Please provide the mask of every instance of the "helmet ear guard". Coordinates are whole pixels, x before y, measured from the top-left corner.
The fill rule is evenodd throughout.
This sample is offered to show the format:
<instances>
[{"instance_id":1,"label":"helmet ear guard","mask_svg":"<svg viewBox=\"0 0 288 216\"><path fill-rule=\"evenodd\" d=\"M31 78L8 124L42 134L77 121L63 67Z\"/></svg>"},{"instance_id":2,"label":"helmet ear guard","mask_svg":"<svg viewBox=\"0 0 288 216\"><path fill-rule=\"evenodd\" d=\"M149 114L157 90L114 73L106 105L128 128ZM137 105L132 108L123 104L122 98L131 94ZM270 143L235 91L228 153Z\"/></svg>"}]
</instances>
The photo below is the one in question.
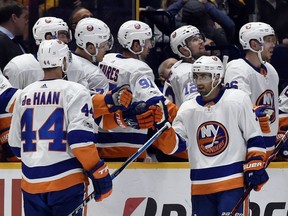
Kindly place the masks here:
<instances>
[{"instance_id":1,"label":"helmet ear guard","mask_svg":"<svg viewBox=\"0 0 288 216\"><path fill-rule=\"evenodd\" d=\"M151 39L151 46L153 47L154 42L151 28L146 23L139 21L135 20L131 20L126 22L121 25L118 31L117 37L118 41L123 48L127 49L131 52L135 54L139 54L142 53L146 44L146 40ZM133 51L132 49L133 41L139 41L140 47L141 45L141 50L137 52Z\"/></svg>"},{"instance_id":2,"label":"helmet ear guard","mask_svg":"<svg viewBox=\"0 0 288 216\"><path fill-rule=\"evenodd\" d=\"M51 34L53 39L58 39L59 33L59 32L63 31L68 33L67 34L68 42L72 40L72 35L66 22L65 23L62 19L54 17L43 17L39 18L32 28L33 36L35 40L36 45L40 45L40 43L46 39L46 35L49 34Z\"/></svg>"},{"instance_id":3,"label":"helmet ear guard","mask_svg":"<svg viewBox=\"0 0 288 216\"><path fill-rule=\"evenodd\" d=\"M57 40L53 39L49 40L44 40L40 45L37 53L37 57L41 67L42 68L44 69L49 68L61 67L64 73L68 70L69 66L72 61L72 55L67 45L61 41L56 39ZM66 61L66 63L63 62Z\"/></svg>"}]
</instances>

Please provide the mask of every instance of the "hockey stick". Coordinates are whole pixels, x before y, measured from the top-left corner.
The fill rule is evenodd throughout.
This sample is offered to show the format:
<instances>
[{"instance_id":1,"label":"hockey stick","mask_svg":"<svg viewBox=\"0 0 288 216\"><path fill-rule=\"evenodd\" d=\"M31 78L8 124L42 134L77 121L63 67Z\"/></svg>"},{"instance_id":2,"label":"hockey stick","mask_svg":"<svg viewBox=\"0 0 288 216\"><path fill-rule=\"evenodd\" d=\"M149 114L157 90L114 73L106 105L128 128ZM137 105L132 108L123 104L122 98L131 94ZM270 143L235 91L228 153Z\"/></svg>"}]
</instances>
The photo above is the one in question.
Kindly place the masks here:
<instances>
[{"instance_id":1,"label":"hockey stick","mask_svg":"<svg viewBox=\"0 0 288 216\"><path fill-rule=\"evenodd\" d=\"M170 123L168 122L166 122L164 126L155 133L148 141L131 156L115 171L111 174L111 176L112 180L118 176L126 167L130 164L141 154L160 136L163 132L171 127ZM78 207L73 210L74 211L67 216L75 216L79 211L81 209L87 205L87 203L95 197L94 190L92 193L88 195Z\"/></svg>"},{"instance_id":2,"label":"hockey stick","mask_svg":"<svg viewBox=\"0 0 288 216\"><path fill-rule=\"evenodd\" d=\"M264 167L267 168L270 163L275 157L278 153L282 147L288 139L288 131L286 131L284 135L281 139L277 144L274 150L265 163ZM230 216L234 216L239 208L250 193L252 191L253 187L254 186L249 186L245 191L235 206L232 210Z\"/></svg>"}]
</instances>

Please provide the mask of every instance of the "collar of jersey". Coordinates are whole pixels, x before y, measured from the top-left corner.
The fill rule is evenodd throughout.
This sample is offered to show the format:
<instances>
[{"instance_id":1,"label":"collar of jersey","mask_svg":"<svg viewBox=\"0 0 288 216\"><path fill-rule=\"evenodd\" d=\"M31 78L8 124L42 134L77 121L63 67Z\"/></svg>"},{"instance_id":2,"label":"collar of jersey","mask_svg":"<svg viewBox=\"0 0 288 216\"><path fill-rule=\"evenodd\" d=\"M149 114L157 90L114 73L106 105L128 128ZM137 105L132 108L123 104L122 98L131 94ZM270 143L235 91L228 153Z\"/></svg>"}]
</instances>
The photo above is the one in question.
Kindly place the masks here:
<instances>
[{"instance_id":1,"label":"collar of jersey","mask_svg":"<svg viewBox=\"0 0 288 216\"><path fill-rule=\"evenodd\" d=\"M203 100L201 95L198 95L196 98L197 103L202 106L204 106L208 103L212 104L210 103L213 102L215 104L220 100L226 89L225 87L222 87L219 92L217 96L217 97L214 98L214 99L207 101L205 101Z\"/></svg>"}]
</instances>

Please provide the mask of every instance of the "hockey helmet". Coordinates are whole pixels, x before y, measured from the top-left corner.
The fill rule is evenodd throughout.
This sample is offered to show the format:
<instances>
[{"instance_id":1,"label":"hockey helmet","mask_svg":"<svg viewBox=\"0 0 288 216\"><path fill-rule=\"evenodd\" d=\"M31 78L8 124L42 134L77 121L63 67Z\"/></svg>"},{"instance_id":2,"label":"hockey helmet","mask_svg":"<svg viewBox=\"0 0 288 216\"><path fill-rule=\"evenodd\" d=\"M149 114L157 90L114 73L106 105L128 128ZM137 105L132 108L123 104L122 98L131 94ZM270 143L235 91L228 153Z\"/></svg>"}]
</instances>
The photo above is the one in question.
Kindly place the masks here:
<instances>
[{"instance_id":1,"label":"hockey helmet","mask_svg":"<svg viewBox=\"0 0 288 216\"><path fill-rule=\"evenodd\" d=\"M90 18L85 18L79 21L76 27L75 32L75 37L77 46L81 47L83 49L90 55L91 55L86 49L87 42L93 44L96 50L96 56L99 48L105 44L109 45L108 46L107 50L111 50L113 46L114 40L109 28L104 22L96 18L88 17Z\"/></svg>"},{"instance_id":2,"label":"hockey helmet","mask_svg":"<svg viewBox=\"0 0 288 216\"><path fill-rule=\"evenodd\" d=\"M199 29L191 25L186 25L177 29L171 33L170 38L170 44L172 51L180 57L186 57L179 51L179 47L187 47L186 40L188 37L199 35L200 33Z\"/></svg>"},{"instance_id":3,"label":"hockey helmet","mask_svg":"<svg viewBox=\"0 0 288 216\"><path fill-rule=\"evenodd\" d=\"M51 34L53 39L58 39L59 32L64 32L68 34L68 42L72 40L72 37L71 32L68 27L67 23L62 20L62 19L54 17L40 17L34 25L32 30L33 32L33 36L37 45L41 45L40 44L44 39L45 41L45 36L49 33Z\"/></svg>"},{"instance_id":4,"label":"hockey helmet","mask_svg":"<svg viewBox=\"0 0 288 216\"><path fill-rule=\"evenodd\" d=\"M127 49L131 52L135 54L139 54L144 51L143 50L147 39L151 39L152 47L154 47L154 41L152 31L150 27L146 23L139 21L135 20L131 20L122 24L119 29L118 34L118 41L123 48ZM132 50L133 41L136 41L134 40L138 40L142 48L140 52L136 52Z\"/></svg>"},{"instance_id":5,"label":"hockey helmet","mask_svg":"<svg viewBox=\"0 0 288 216\"><path fill-rule=\"evenodd\" d=\"M212 79L213 81L218 73L220 76L220 80L223 78L224 74L224 67L222 62L218 57L214 56L202 56L195 61L192 66L192 72L195 73L209 73L212 75Z\"/></svg>"},{"instance_id":6,"label":"hockey helmet","mask_svg":"<svg viewBox=\"0 0 288 216\"><path fill-rule=\"evenodd\" d=\"M264 37L270 35L275 35L274 29L268 24L261 22L250 22L242 26L239 32L239 40L244 50L248 50L248 49L255 52L250 46L250 40L254 39L258 41L262 46L263 48L264 42Z\"/></svg>"},{"instance_id":7,"label":"hockey helmet","mask_svg":"<svg viewBox=\"0 0 288 216\"><path fill-rule=\"evenodd\" d=\"M63 72L66 72L69 66L69 65L72 61L72 56L70 51L69 50L68 45L57 39L53 39L51 40L44 40L40 45L38 50L37 57L41 67L44 69L47 68L52 68L60 66L62 67ZM64 59L66 60L66 66L65 68Z\"/></svg>"}]
</instances>

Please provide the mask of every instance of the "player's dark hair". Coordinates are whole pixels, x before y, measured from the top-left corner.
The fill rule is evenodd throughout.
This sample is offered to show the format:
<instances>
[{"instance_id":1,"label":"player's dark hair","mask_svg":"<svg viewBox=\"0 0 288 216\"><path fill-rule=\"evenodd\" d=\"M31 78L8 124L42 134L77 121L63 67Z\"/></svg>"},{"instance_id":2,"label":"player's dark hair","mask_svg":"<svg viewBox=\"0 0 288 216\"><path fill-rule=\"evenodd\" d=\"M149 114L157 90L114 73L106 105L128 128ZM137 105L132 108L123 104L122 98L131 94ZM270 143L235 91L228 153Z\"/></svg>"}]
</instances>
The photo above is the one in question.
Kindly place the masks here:
<instances>
[{"instance_id":1,"label":"player's dark hair","mask_svg":"<svg viewBox=\"0 0 288 216\"><path fill-rule=\"evenodd\" d=\"M9 1L2 0L1 2L0 0L0 24L7 22L11 18L12 14L14 14L18 17L20 17L20 16L26 8L24 5L16 1L11 0Z\"/></svg>"}]
</instances>

